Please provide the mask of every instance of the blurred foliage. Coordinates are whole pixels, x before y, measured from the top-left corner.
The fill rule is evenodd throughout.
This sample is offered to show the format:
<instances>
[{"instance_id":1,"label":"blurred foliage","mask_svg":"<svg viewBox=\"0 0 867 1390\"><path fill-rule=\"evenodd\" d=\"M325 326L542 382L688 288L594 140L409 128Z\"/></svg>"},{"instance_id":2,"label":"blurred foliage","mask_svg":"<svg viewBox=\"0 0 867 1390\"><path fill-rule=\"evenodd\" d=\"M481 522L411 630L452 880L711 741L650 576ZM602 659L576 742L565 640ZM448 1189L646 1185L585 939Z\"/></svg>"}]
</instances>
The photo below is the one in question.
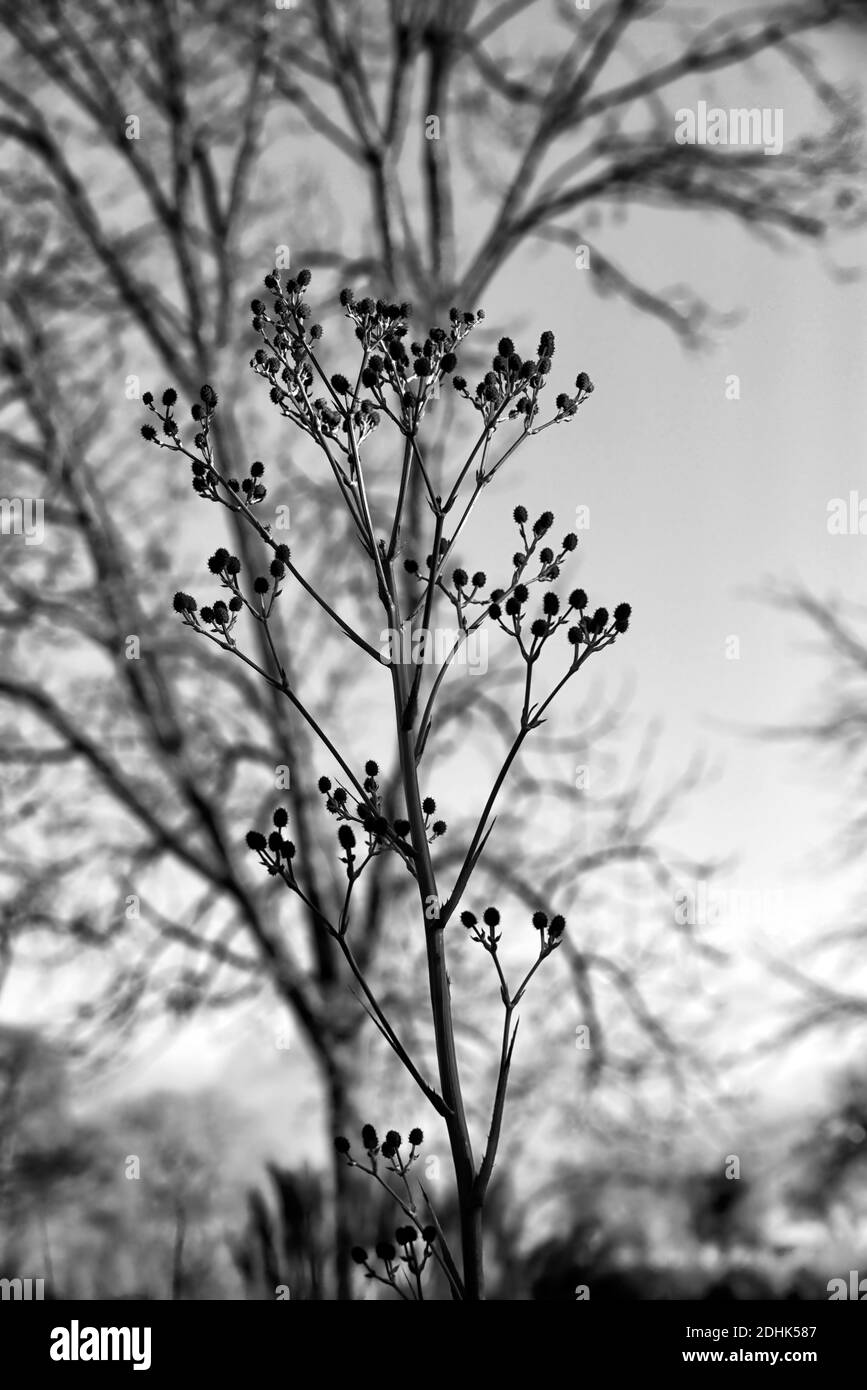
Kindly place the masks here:
<instances>
[{"instance_id":1,"label":"blurred foliage","mask_svg":"<svg viewBox=\"0 0 867 1390\"><path fill-rule=\"evenodd\" d=\"M31 1030L0 1028L0 1276L46 1278L46 1296L67 1299L320 1299L328 1296L331 1216L328 1175L308 1166L293 1170L272 1161L262 1174L243 1167L244 1125L213 1094L156 1092L101 1107L98 1122L79 1112L64 1058ZM503 1171L493 1188L488 1228L491 1298L503 1300L575 1301L578 1286L588 1285L591 1300L674 1299L826 1299L828 1279L867 1267L867 1072L850 1068L836 1077L828 1099L814 1114L799 1107L782 1122L754 1116L739 1117L744 1172L734 1181L647 1138L641 1164L575 1154L557 1180L549 1232L538 1239L546 1208L544 1193L524 1197ZM353 1240L369 1246L391 1237L401 1215L384 1194L364 1190L351 1219ZM355 1297L392 1297L357 1276ZM445 1231L452 1230L456 1212L442 1198L437 1209ZM445 1299L448 1290L431 1282L429 1297Z\"/></svg>"}]
</instances>

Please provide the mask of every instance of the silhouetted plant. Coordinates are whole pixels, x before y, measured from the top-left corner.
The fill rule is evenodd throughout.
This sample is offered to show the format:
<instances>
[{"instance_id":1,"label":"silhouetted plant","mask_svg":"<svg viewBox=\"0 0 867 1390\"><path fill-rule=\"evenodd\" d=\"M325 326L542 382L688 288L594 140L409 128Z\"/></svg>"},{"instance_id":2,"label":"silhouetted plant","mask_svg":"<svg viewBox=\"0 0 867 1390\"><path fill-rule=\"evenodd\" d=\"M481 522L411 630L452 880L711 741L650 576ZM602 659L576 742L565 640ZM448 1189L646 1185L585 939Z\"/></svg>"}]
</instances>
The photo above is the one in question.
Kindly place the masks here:
<instances>
[{"instance_id":1,"label":"silhouetted plant","mask_svg":"<svg viewBox=\"0 0 867 1390\"><path fill-rule=\"evenodd\" d=\"M440 1262L456 1298L475 1301L484 1297L482 1226L486 1195L497 1154L517 1029L516 1012L533 975L561 943L566 926L563 915L531 914L539 950L516 989L509 984L500 959L501 917L495 905L459 914L466 932L492 959L505 1012L488 1139L480 1162L476 1162L464 1106L454 1034L444 930L460 907L493 827L492 811L511 767L529 733L541 726L555 697L593 655L610 646L629 627L630 605L593 608L584 589L575 588L563 600L552 588L579 539L568 532L556 548L547 542L555 517L546 510L532 524L524 506L513 509L520 540L499 586L490 587L485 573L455 564L457 542L481 494L525 440L573 418L595 388L586 372L576 375L574 391L557 394L552 414L542 420L542 399L552 367L554 334L543 332L536 353L522 358L510 337L501 338L489 369L473 389L457 371L459 349L484 314L450 309L448 323L407 344L411 307L341 292L340 300L359 345L360 360L352 374L325 371L318 352L323 333L304 297L312 276L304 269L284 281L276 269L264 279L273 305L252 301L253 329L263 340L250 365L269 384L271 400L289 421L314 441L329 465L387 620L389 649L380 652L306 580L288 546L276 542L256 513L267 492L265 464L256 460L241 478L218 466L210 441L218 395L206 384L192 408L193 447L184 444L174 389L142 397L155 422L142 426L145 439L190 459L194 491L248 522L269 555L261 574L245 575L240 559L221 546L207 562L227 596L201 606L193 595L176 593L173 606L188 627L243 662L288 701L326 747L339 772L318 782L325 812L337 822L337 849L347 877L343 904L334 921L307 892L283 806L275 809L271 831L250 830L246 842L265 868L303 902L340 950L375 1024L448 1131L460 1212L461 1265L453 1258L426 1193L431 1222L421 1223L409 1177L422 1131L413 1131L405 1161L400 1136L390 1130L381 1146L372 1125L362 1135L370 1175L387 1185L408 1219L374 1269L360 1246L355 1261L405 1297L422 1298L422 1272L431 1261ZM495 627L514 643L524 667L522 699L514 738L489 792L447 898L441 897L431 846L448 831L420 782L443 679L470 636ZM269 619L288 582L295 581L355 647L391 673L394 732L406 816L385 816L378 763L370 758L357 773L299 694L281 661ZM368 864L387 852L397 856L418 885L440 1085L429 1082L382 1007L350 942L352 893ZM421 441L425 422L448 377L477 418L478 435L444 495L434 485ZM362 457L370 440L392 428L399 442L401 458L394 509L384 526L373 517ZM411 485L419 481L432 517L429 553L424 561L402 554L401 523ZM427 684L423 677L437 604L448 603L458 626L450 648ZM541 653L562 634L566 668L545 695L533 695ZM241 616L260 626L271 661L269 670L240 646ZM511 435L499 450L494 441L504 428ZM530 613L531 593L541 591L539 608ZM351 1161L348 1141L340 1137L337 1148Z\"/></svg>"}]
</instances>

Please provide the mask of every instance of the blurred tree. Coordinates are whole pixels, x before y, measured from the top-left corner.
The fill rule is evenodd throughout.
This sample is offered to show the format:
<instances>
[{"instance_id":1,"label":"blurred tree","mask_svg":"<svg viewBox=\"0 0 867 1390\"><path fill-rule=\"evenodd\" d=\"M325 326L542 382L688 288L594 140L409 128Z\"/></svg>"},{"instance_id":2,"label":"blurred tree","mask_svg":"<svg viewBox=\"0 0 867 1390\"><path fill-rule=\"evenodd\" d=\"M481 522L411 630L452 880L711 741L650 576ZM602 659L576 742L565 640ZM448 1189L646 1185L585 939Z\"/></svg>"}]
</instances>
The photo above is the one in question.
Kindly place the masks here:
<instances>
[{"instance_id":1,"label":"blurred tree","mask_svg":"<svg viewBox=\"0 0 867 1390\"><path fill-rule=\"evenodd\" d=\"M88 1155L78 1127L74 1125L69 1114L67 1076L61 1055L33 1029L2 1027L0 1031L0 1266L5 1277L44 1278L46 1297L56 1296L51 1226L59 1201L88 1164Z\"/></svg>"},{"instance_id":2,"label":"blurred tree","mask_svg":"<svg viewBox=\"0 0 867 1390\"><path fill-rule=\"evenodd\" d=\"M328 1240L325 1218L326 1195L320 1175L309 1170L298 1173L270 1164L269 1175L278 1206L275 1214L258 1187L248 1193L248 1219L246 1229L236 1243L234 1257L250 1297L270 1300L281 1297L305 1301L318 1300L323 1297L324 1271L327 1265Z\"/></svg>"},{"instance_id":3,"label":"blurred tree","mask_svg":"<svg viewBox=\"0 0 867 1390\"><path fill-rule=\"evenodd\" d=\"M309 732L230 664L214 661L205 681L167 615L166 596L185 579L193 539L175 480L158 467L140 470L131 440L141 380L160 372L190 396L208 379L236 406L221 412L217 453L239 456L244 397L236 347L245 329L244 302L266 268L284 255L369 282L375 294L409 293L433 318L455 300L476 303L516 250L532 238L587 245L595 287L612 290L696 343L715 317L692 293L648 290L586 235L600 208L644 204L724 211L761 233L813 237L859 214L851 183L856 123L852 107L824 78L801 36L843 14L844 5L815 0L704 21L644 0L623 0L583 12L563 0L539 22L528 0L495 3L321 0L287 7L172 0L2 3L3 272L0 306L0 428L6 497L45 497L46 546L3 535L3 810L14 830L0 867L4 889L0 964L21 935L40 931L76 962L91 948L113 962L80 1012L83 1041L109 1022L121 1029L165 1006L180 1015L258 992L264 977L288 1009L323 1078L331 1131L353 1127L360 1023L329 942L306 920L306 941L290 936L245 864L240 831L282 787L306 864L318 868L311 899L333 909L340 888L317 846ZM689 75L736 68L767 50L795 69L825 116L822 134L791 143L779 158L709 146L678 146L670 136L669 90ZM643 861L652 880L671 871L658 839L670 802L652 798L640 817L632 796L595 822L580 855L567 855L573 882L620 859ZM291 498L292 531L313 541L311 561L334 582L353 559L314 479L297 478ZM320 649L316 633L299 626L290 648L299 668L316 645L318 673L344 726L359 723L339 650ZM607 972L644 1026L648 1020L631 973L603 952L584 958L572 946L575 982L590 1009L594 973ZM346 161L342 206L363 197L367 215L342 247L333 194L313 177L329 149ZM364 965L381 950L395 889L384 863L364 905ZM349 1295L346 1171L336 1166L339 1296ZM636 71L633 45L663 24L668 56ZM470 251L470 206L488 210L489 228ZM468 692L453 696L453 729L461 731ZM252 543L242 528L229 538L247 564ZM496 706L472 711L496 731ZM289 499L274 510L273 527L289 521ZM323 221L333 229L331 252L321 249Z\"/></svg>"},{"instance_id":4,"label":"blurred tree","mask_svg":"<svg viewBox=\"0 0 867 1390\"><path fill-rule=\"evenodd\" d=\"M122 1104L103 1103L98 1119L79 1116L72 1109L69 1059L35 1030L2 1028L0 1036L0 1269L5 1277L45 1278L46 1298L222 1298L239 1296L239 1285L232 1266L230 1244L237 1226L244 1177L231 1175L239 1160L229 1141L230 1117L226 1103L205 1092L182 1095L156 1091Z\"/></svg>"},{"instance_id":5,"label":"blurred tree","mask_svg":"<svg viewBox=\"0 0 867 1390\"><path fill-rule=\"evenodd\" d=\"M113 1297L112 1284L128 1297L182 1300L239 1296L229 1247L238 1218L241 1182L232 1173L238 1158L230 1137L240 1118L223 1100L204 1090L189 1095L155 1090L101 1111L92 1139L93 1158L83 1199L83 1218L75 1223L67 1242L68 1278L90 1286L86 1297Z\"/></svg>"},{"instance_id":6,"label":"blurred tree","mask_svg":"<svg viewBox=\"0 0 867 1390\"><path fill-rule=\"evenodd\" d=\"M771 953L768 966L787 991L782 1007L783 1017L769 1032L764 1046L777 1049L818 1032L835 1034L853 1048L862 1044L867 1017L867 973L864 968L864 946L867 939L867 879L864 874L864 840L867 820L867 607L857 600L822 597L802 586L772 588L769 599L778 610L796 617L823 665L823 678L806 718L760 731L765 738L809 747L814 764L831 771L838 797L838 816L827 838L834 866L850 899L844 912L834 911L824 923L811 924L800 941L788 941L785 950Z\"/></svg>"}]
</instances>

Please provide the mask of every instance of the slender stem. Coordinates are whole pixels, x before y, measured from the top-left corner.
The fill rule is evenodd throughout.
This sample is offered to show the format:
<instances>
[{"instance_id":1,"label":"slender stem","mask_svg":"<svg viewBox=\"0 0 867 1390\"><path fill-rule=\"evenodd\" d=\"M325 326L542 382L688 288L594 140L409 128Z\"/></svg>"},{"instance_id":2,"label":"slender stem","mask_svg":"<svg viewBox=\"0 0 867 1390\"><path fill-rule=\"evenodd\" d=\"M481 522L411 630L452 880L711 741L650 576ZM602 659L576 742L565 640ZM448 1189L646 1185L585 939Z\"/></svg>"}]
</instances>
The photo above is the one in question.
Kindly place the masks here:
<instances>
[{"instance_id":1,"label":"slender stem","mask_svg":"<svg viewBox=\"0 0 867 1390\"><path fill-rule=\"evenodd\" d=\"M287 569L319 606L341 629L350 640L375 659L379 664L384 664L380 653L349 625L308 582L291 560L283 562ZM218 470L208 454L208 466L227 493L231 504L230 509L243 513L251 526L259 536L276 554L279 544L259 520L245 499L228 487L227 481ZM176 440L175 450L191 460L197 457ZM321 435L318 441L328 455L326 442ZM172 447L164 444L160 441L161 447Z\"/></svg>"},{"instance_id":2,"label":"slender stem","mask_svg":"<svg viewBox=\"0 0 867 1390\"><path fill-rule=\"evenodd\" d=\"M357 485L360 505L371 547L371 553L375 568L381 598L388 615L390 627L394 629L396 625L390 587L386 580L384 565L387 561L381 553L377 544L373 521L366 493L363 474L352 422L347 418L348 439L355 469L355 480Z\"/></svg>"},{"instance_id":3,"label":"slender stem","mask_svg":"<svg viewBox=\"0 0 867 1390\"><path fill-rule=\"evenodd\" d=\"M430 1103L439 1114L445 1115L445 1106L442 1098L424 1077L416 1066L381 1007L363 972L357 962L346 938L345 931L335 928L305 893L293 875L289 875L284 871L281 876L286 884L307 906L316 917L321 925L336 942L367 1000L375 1020L384 1036L412 1078ZM347 897L352 885L350 880Z\"/></svg>"},{"instance_id":4,"label":"slender stem","mask_svg":"<svg viewBox=\"0 0 867 1390\"><path fill-rule=\"evenodd\" d=\"M355 789L361 801L367 806L371 805L368 795L344 759L328 736L291 689L285 679L276 679L271 676L253 660L240 650L234 642L227 640L222 640L203 627L197 626L193 629L207 638L216 645L236 656L255 671L270 685L285 695L313 730L338 763Z\"/></svg>"},{"instance_id":5,"label":"slender stem","mask_svg":"<svg viewBox=\"0 0 867 1390\"><path fill-rule=\"evenodd\" d=\"M413 847L417 856L416 872L425 927L429 982L442 1101L457 1185L460 1213L465 1299L479 1302L484 1296L481 1207L475 1195L475 1169L472 1146L464 1108L456 1050L444 940L444 925L439 918L439 901L428 841L414 754L413 713L410 703L410 669L404 662L393 662L391 666L400 767ZM392 630L400 626L400 613L391 563L384 547L377 547L352 425L349 421L348 436L354 460L359 497L371 541L380 595ZM438 556L432 555L432 588ZM431 919L427 913L433 906L437 915ZM437 535L441 535L441 515Z\"/></svg>"},{"instance_id":6,"label":"slender stem","mask_svg":"<svg viewBox=\"0 0 867 1390\"><path fill-rule=\"evenodd\" d=\"M414 750L410 669L404 662L393 662L391 666L401 776L416 857L417 879L425 927L428 974L441 1091L459 1199L465 1299L478 1302L484 1298L484 1287L481 1206L475 1194L475 1165L463 1100L455 1044L449 979L446 962L443 922L439 918L439 902L422 807ZM401 623L391 561L374 546L374 557L381 598L393 629ZM371 538L375 540L351 424L349 438L355 461L359 495ZM432 557L431 594L436 573L438 541L442 533L442 516L438 515L435 548ZM431 919L427 912L433 907L437 915Z\"/></svg>"},{"instance_id":7,"label":"slender stem","mask_svg":"<svg viewBox=\"0 0 867 1390\"><path fill-rule=\"evenodd\" d=\"M320 607L324 610L352 641L376 660L379 664L387 664L380 653L370 644L350 627L340 616L315 590L291 562L287 562L286 567L307 593L316 600Z\"/></svg>"},{"instance_id":8,"label":"slender stem","mask_svg":"<svg viewBox=\"0 0 867 1390\"><path fill-rule=\"evenodd\" d=\"M493 427L508 403L508 398L501 404L490 420L486 422L483 430L463 465L444 505L444 511L449 511L458 496L463 480L480 448L484 447L486 449L490 440Z\"/></svg>"},{"instance_id":9,"label":"slender stem","mask_svg":"<svg viewBox=\"0 0 867 1390\"><path fill-rule=\"evenodd\" d=\"M442 512L438 512L436 518L430 572L425 600L422 628L425 642L427 642L437 576L439 571L440 563L439 552L443 529L444 518ZM403 723L410 726L414 723L423 669L423 660L420 659L416 665L407 702L403 712Z\"/></svg>"},{"instance_id":10,"label":"slender stem","mask_svg":"<svg viewBox=\"0 0 867 1390\"><path fill-rule=\"evenodd\" d=\"M475 863L476 853L482 839L487 821L500 790L512 764L530 730L530 725L525 725L520 729L507 754L486 802L457 878L452 892L440 915L444 925L453 914L459 903Z\"/></svg>"},{"instance_id":11,"label":"slender stem","mask_svg":"<svg viewBox=\"0 0 867 1390\"><path fill-rule=\"evenodd\" d=\"M400 1041L369 986L345 938L341 936L337 942L352 972L364 993L392 1046L406 1069L433 1107L448 1120L447 1103L424 1078Z\"/></svg>"},{"instance_id":12,"label":"slender stem","mask_svg":"<svg viewBox=\"0 0 867 1390\"><path fill-rule=\"evenodd\" d=\"M409 474L412 451L412 435L407 433L404 449L404 454L402 462L400 482L391 535L387 551L387 557L390 562L396 553L400 530L400 525Z\"/></svg>"},{"instance_id":13,"label":"slender stem","mask_svg":"<svg viewBox=\"0 0 867 1390\"><path fill-rule=\"evenodd\" d=\"M484 1296L481 1208L475 1194L475 1170L472 1146L465 1114L456 1051L444 938L444 924L439 914L439 902L419 789L412 728L406 728L404 716L409 696L407 666L398 663L392 665L397 732L402 780L413 845L416 851L418 883L425 927L428 974L441 1092L448 1111L445 1117L455 1173L459 1201L465 1299L479 1302ZM432 918L427 915L432 908L438 914Z\"/></svg>"},{"instance_id":14,"label":"slender stem","mask_svg":"<svg viewBox=\"0 0 867 1390\"><path fill-rule=\"evenodd\" d=\"M374 1179L384 1191L390 1195L420 1233L423 1228L413 1204L404 1201L398 1192L378 1174L374 1168L368 1168L351 1159L348 1166L358 1168ZM442 1256L437 1250L435 1245L431 1247L433 1256L442 1269L454 1293L459 1300L463 1298L462 1288L453 1271L453 1261L447 1245L440 1234L443 1250Z\"/></svg>"},{"instance_id":15,"label":"slender stem","mask_svg":"<svg viewBox=\"0 0 867 1390\"><path fill-rule=\"evenodd\" d=\"M538 957L526 974L514 996L510 996L495 945L490 951L501 983L501 993L505 1011L498 1076L486 1148L476 1181L476 1192L479 1199L484 1201L498 1150L513 1052L517 1035L518 1022L512 1031L511 1024L515 1011L536 971L551 952L551 947L541 946Z\"/></svg>"},{"instance_id":16,"label":"slender stem","mask_svg":"<svg viewBox=\"0 0 867 1390\"><path fill-rule=\"evenodd\" d=\"M496 1089L486 1148L476 1181L476 1195L483 1202L493 1169L499 1142L509 1077L512 1052L517 1034L517 1024L513 1033L511 1023L514 1011L514 1002L508 1002L505 1007L503 1031Z\"/></svg>"},{"instance_id":17,"label":"slender stem","mask_svg":"<svg viewBox=\"0 0 867 1390\"><path fill-rule=\"evenodd\" d=\"M483 809L451 894L441 913L444 923L452 916L462 896L476 861L489 816L512 764L529 733L538 726L545 711L565 684L575 674L594 651L603 649L608 643L604 642L599 645L588 646L579 658L573 661L566 673L531 715L529 703L532 666L532 661L528 661L521 721L521 726L505 758Z\"/></svg>"}]
</instances>

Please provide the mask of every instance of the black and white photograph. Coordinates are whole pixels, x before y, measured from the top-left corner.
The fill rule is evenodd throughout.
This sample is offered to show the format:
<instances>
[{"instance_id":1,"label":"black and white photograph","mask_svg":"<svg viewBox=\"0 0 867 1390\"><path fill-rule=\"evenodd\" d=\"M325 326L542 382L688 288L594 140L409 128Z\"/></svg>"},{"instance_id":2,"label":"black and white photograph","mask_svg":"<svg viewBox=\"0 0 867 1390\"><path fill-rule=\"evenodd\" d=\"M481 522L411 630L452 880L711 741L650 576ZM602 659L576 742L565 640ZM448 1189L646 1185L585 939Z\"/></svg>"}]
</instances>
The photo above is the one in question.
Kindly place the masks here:
<instances>
[{"instance_id":1,"label":"black and white photograph","mask_svg":"<svg viewBox=\"0 0 867 1390\"><path fill-rule=\"evenodd\" d=\"M709 1360L823 1363L822 1328L859 1316L819 1305L867 1301L867 185L867 4L840 0L0 0L0 1328L44 1326L21 1367L111 1361L166 1377L166 1339L197 1315L157 1304L233 1304L210 1321L217 1357L249 1319L279 1340L306 1336L309 1302L569 1302L568 1336L629 1340L642 1303L669 1308L664 1351L624 1346L644 1371Z\"/></svg>"}]
</instances>

